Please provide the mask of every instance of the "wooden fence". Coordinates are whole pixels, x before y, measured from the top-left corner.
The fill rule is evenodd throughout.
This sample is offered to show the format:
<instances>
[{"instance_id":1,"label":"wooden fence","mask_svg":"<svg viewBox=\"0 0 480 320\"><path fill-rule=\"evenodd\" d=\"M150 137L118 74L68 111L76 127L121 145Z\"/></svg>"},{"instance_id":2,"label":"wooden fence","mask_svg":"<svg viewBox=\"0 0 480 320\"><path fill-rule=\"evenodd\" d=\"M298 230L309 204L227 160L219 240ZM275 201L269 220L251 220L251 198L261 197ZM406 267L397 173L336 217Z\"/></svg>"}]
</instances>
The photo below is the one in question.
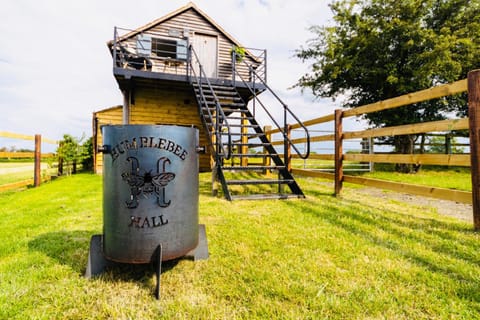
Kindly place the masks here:
<instances>
[{"instance_id":1,"label":"wooden fence","mask_svg":"<svg viewBox=\"0 0 480 320\"><path fill-rule=\"evenodd\" d=\"M333 134L311 136L311 143L327 141L334 141L334 154L310 154L310 159L330 160L334 162L334 173L302 169L290 168L293 174L330 179L334 180L334 189L335 195L339 195L345 182L419 195L472 204L475 230L480 230L480 136L480 70L476 70L469 73L468 78L450 84L442 85L352 109L344 110L337 110L331 114L303 122L308 127L331 122ZM438 188L427 186L400 183L349 175L344 175L344 161L372 162L377 163L393 163L459 166L471 167L472 192ZM470 139L470 154L351 154L343 152L343 144L346 140L353 139L429 133L436 132L448 132L454 130L469 130ZM366 114L400 107L457 94L466 92L468 95L468 118L451 119L445 120L348 132L343 130L344 119L351 117L358 117ZM306 142L305 137L292 140L293 144L302 144ZM266 133L271 136L281 132L278 130L271 130ZM281 136L274 144L279 145L284 143ZM297 125L288 126L289 130L298 129Z\"/></svg>"},{"instance_id":2,"label":"wooden fence","mask_svg":"<svg viewBox=\"0 0 480 320\"><path fill-rule=\"evenodd\" d=\"M0 158L25 158L34 159L34 166L33 179L29 179L7 184L0 185L0 191L4 191L19 188L30 185L37 187L41 184L42 179L41 174L41 159L49 158L53 158L55 155L52 153L41 153L41 147L42 143L57 144L59 143L55 140L43 138L38 134L33 136L14 133L4 131L0 131L0 138L5 138L25 140L29 140L34 141L35 149L34 147L34 152L0 152Z\"/></svg>"}]
</instances>

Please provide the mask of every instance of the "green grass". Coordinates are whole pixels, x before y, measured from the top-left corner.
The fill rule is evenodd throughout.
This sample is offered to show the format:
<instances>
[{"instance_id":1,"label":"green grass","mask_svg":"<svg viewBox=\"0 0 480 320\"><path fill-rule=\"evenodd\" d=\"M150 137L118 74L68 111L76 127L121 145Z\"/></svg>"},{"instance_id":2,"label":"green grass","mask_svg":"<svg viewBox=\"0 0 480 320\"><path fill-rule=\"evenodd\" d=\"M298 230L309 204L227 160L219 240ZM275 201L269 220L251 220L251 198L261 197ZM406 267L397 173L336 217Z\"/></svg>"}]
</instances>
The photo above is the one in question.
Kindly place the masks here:
<instances>
[{"instance_id":1,"label":"green grass","mask_svg":"<svg viewBox=\"0 0 480 320\"><path fill-rule=\"evenodd\" d=\"M434 209L412 206L394 201L384 201L357 194L355 189L345 188L342 199L331 196L331 186L319 180L299 179L307 195L306 200L229 202L209 196L209 174L202 174L200 188L200 222L206 225L210 256L208 260L194 262L186 259L165 263L162 279L161 301L153 297L154 275L152 267L129 267L115 268L95 279L83 279L90 236L102 231L101 176L81 174L66 178L61 178L37 188L15 193L0 193L0 319L321 319L480 319L480 237L469 224L438 215Z\"/></svg>"},{"instance_id":2,"label":"green grass","mask_svg":"<svg viewBox=\"0 0 480 320\"><path fill-rule=\"evenodd\" d=\"M2 185L21 181L31 179L33 179L34 175L34 165L32 161L14 161L10 162L0 162L0 185ZM42 163L42 169L41 171L43 176L55 174L57 169L52 168L51 164L47 163Z\"/></svg>"},{"instance_id":3,"label":"green grass","mask_svg":"<svg viewBox=\"0 0 480 320\"><path fill-rule=\"evenodd\" d=\"M445 169L439 170L426 168L414 174L408 174L395 172L381 171L377 171L360 174L365 177L373 178L398 182L431 186L442 188L454 189L466 191L471 191L471 175L469 170L452 168L453 169Z\"/></svg>"},{"instance_id":4,"label":"green grass","mask_svg":"<svg viewBox=\"0 0 480 320\"><path fill-rule=\"evenodd\" d=\"M373 172L351 171L344 171L344 175L360 175L364 177L397 182L415 184L428 186L466 191L471 191L471 179L470 168L466 167L452 167L430 166L423 166L419 172L415 173L403 173L395 172L394 165L386 164L375 164L375 169ZM333 167L332 161L318 160L308 160L308 165L306 169L324 168ZM303 168L303 162L299 160L293 160L293 168ZM346 166L350 165L347 161Z\"/></svg>"}]
</instances>

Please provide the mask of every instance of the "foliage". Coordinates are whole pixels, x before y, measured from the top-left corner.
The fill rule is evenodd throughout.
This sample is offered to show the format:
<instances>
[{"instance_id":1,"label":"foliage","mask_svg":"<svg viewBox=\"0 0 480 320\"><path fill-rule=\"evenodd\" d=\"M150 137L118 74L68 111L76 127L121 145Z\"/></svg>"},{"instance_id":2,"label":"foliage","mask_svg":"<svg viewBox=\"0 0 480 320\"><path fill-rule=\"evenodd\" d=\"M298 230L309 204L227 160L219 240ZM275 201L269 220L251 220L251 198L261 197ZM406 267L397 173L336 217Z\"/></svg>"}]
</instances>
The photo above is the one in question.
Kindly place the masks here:
<instances>
[{"instance_id":1,"label":"foliage","mask_svg":"<svg viewBox=\"0 0 480 320\"><path fill-rule=\"evenodd\" d=\"M94 170L93 169L93 152L94 154L93 145L93 137L91 137L85 141L82 145L82 162L81 160L83 170L90 171Z\"/></svg>"},{"instance_id":2,"label":"foliage","mask_svg":"<svg viewBox=\"0 0 480 320\"><path fill-rule=\"evenodd\" d=\"M97 279L86 279L81 276L85 270L90 236L102 232L101 176L81 174L74 176L61 178L37 188L18 193L0 194L0 319L381 319L478 319L480 314L479 275L480 248L479 235L473 232L471 225L438 215L434 209L358 195L358 189L345 191L343 198L332 197L329 184L313 179L299 179L307 194L307 200L229 202L209 196L210 174L201 174L199 210L200 222L206 224L210 258L204 261L178 260L165 263L162 275L161 299L157 301L153 296L155 277L151 266L124 266L111 269Z\"/></svg>"},{"instance_id":3,"label":"foliage","mask_svg":"<svg viewBox=\"0 0 480 320\"><path fill-rule=\"evenodd\" d=\"M431 153L441 153L439 154L452 153L454 154L459 153L463 153L465 148L461 147L455 146L458 142L456 138L457 137L450 136L450 137L446 135L444 136L434 136L430 137L429 142L430 146L428 146L427 151ZM446 149L447 148L447 144L446 139L450 139L450 149L448 153Z\"/></svg>"},{"instance_id":4,"label":"foliage","mask_svg":"<svg viewBox=\"0 0 480 320\"><path fill-rule=\"evenodd\" d=\"M63 139L59 143L59 147L57 148L57 152L59 159L59 166L66 165L67 169L67 174L76 173L76 169L77 165L81 163L87 165L87 170L93 168L93 143L92 138L87 139L82 145L82 141L86 138L84 136L81 138L76 138L68 134L64 134Z\"/></svg>"},{"instance_id":5,"label":"foliage","mask_svg":"<svg viewBox=\"0 0 480 320\"><path fill-rule=\"evenodd\" d=\"M333 2L330 6L334 15L334 26L312 26L311 30L315 37L307 45L296 52L296 56L304 61L313 61L310 72L302 77L297 85L303 88L310 88L317 97L345 97L345 106L355 107L387 99L466 77L468 71L480 66L480 57L477 53L480 48L480 1L439 0L344 0ZM366 116L370 124L377 127L399 125L427 121L439 120L445 117L445 112L454 111L460 114L466 114L465 96L457 96L401 108L373 113ZM412 153L415 136L396 137L393 142L398 153Z\"/></svg>"},{"instance_id":6,"label":"foliage","mask_svg":"<svg viewBox=\"0 0 480 320\"><path fill-rule=\"evenodd\" d=\"M244 58L246 54L245 48L237 46L233 46L231 50L231 54L235 53L235 58L237 62L241 62Z\"/></svg>"}]
</instances>

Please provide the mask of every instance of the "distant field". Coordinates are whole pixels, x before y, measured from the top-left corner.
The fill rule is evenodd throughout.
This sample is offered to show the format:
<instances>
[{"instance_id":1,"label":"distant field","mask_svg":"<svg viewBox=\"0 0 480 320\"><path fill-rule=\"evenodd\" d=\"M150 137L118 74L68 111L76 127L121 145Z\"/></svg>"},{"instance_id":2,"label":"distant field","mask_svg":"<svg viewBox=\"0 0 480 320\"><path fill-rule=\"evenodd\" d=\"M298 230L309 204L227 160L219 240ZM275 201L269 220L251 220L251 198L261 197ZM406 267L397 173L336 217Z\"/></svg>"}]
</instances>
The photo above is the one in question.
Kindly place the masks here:
<instances>
[{"instance_id":1,"label":"distant field","mask_svg":"<svg viewBox=\"0 0 480 320\"><path fill-rule=\"evenodd\" d=\"M34 174L34 166L33 162L0 162L0 185L16 182L33 178ZM42 163L41 168L42 172L46 174L47 172L50 174L54 171L48 163Z\"/></svg>"}]
</instances>

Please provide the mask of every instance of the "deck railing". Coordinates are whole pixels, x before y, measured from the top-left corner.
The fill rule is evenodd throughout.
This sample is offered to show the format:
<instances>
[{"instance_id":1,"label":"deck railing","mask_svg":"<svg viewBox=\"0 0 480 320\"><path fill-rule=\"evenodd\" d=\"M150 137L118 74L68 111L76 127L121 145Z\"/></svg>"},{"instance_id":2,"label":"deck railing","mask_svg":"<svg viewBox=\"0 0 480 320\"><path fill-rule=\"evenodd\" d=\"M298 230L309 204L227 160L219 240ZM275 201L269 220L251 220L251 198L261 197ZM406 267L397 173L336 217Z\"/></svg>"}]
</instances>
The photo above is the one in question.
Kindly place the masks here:
<instances>
[{"instance_id":1,"label":"deck railing","mask_svg":"<svg viewBox=\"0 0 480 320\"><path fill-rule=\"evenodd\" d=\"M186 75L188 79L192 73L189 67L193 63L190 59L194 57L188 53L189 47L194 44L188 33L178 30L176 34L166 35L150 30L140 32L133 30L117 27L115 27L113 39L109 44L113 58L113 68L130 69L169 74ZM240 73L247 77L250 65L256 72L256 77L266 83L267 79L267 51L263 49L247 48L241 48L245 54L240 57L236 54L232 46L232 56L227 57L232 59L231 64L217 65L217 78L224 80L232 80L234 87L236 79L235 74ZM218 61L222 60L220 56ZM239 63L240 59L243 63ZM222 54L221 51L217 54Z\"/></svg>"}]
</instances>

